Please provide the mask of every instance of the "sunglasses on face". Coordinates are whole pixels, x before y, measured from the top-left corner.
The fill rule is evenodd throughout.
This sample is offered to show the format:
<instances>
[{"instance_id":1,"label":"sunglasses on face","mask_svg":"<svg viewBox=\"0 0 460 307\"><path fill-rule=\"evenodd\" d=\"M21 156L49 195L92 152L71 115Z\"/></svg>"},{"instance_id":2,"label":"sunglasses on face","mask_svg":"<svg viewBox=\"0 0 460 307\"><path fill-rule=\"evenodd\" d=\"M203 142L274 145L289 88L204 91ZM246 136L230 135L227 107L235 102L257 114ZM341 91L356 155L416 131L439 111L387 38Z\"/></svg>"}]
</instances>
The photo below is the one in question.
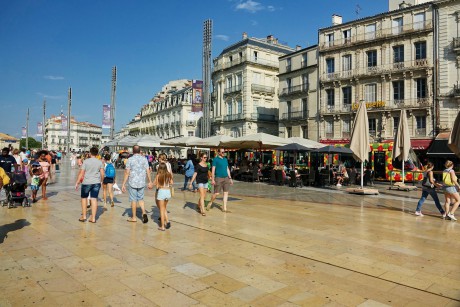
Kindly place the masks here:
<instances>
[{"instance_id":1,"label":"sunglasses on face","mask_svg":"<svg viewBox=\"0 0 460 307\"><path fill-rule=\"evenodd\" d=\"M207 156L204 156L201 158L206 159L207 159Z\"/></svg>"}]
</instances>

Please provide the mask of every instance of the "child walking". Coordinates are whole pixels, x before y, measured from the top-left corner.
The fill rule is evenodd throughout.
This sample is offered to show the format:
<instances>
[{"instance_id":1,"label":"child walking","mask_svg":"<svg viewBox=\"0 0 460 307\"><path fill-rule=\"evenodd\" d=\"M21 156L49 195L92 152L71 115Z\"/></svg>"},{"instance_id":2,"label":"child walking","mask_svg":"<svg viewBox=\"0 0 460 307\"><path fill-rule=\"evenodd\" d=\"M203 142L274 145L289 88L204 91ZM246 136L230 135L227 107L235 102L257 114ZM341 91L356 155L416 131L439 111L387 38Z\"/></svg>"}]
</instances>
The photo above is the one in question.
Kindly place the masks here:
<instances>
[{"instance_id":1,"label":"child walking","mask_svg":"<svg viewBox=\"0 0 460 307\"><path fill-rule=\"evenodd\" d=\"M171 198L171 192L170 188L173 183L173 178L171 174L168 170L166 164L162 162L159 164L156 177L155 176L154 184L157 189L156 203L158 207L160 214L160 224L158 230L165 231L165 229L169 229L171 225L167 215L167 211L166 209L168 202Z\"/></svg>"}]
</instances>

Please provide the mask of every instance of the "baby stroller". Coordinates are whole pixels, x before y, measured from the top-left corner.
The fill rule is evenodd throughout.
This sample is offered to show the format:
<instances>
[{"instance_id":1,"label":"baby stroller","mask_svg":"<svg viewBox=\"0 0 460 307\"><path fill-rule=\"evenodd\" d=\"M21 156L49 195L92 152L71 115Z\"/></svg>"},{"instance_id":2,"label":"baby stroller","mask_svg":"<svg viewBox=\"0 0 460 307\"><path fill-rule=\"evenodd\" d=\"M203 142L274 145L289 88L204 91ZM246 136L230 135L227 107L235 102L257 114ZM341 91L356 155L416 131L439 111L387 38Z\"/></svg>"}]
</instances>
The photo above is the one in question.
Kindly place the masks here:
<instances>
[{"instance_id":1,"label":"baby stroller","mask_svg":"<svg viewBox=\"0 0 460 307\"><path fill-rule=\"evenodd\" d=\"M27 187L27 179L26 174L22 171L18 170L11 174L11 180L9 184L3 187L6 193L6 201L2 201L2 206L7 205L9 209L16 207L16 203L20 203L24 207L30 207L30 203L27 196L26 197L25 191Z\"/></svg>"}]
</instances>

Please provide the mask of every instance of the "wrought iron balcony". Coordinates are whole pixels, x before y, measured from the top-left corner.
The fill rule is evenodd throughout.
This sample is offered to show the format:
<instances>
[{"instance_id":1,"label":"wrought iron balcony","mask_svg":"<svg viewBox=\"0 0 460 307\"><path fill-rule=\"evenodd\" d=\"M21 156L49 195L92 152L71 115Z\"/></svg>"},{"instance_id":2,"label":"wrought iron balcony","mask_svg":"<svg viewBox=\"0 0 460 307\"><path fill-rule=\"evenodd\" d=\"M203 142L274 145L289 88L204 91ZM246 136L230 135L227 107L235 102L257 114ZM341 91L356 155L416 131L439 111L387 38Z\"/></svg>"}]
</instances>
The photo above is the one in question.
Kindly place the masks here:
<instances>
[{"instance_id":1,"label":"wrought iron balcony","mask_svg":"<svg viewBox=\"0 0 460 307\"><path fill-rule=\"evenodd\" d=\"M281 96L285 96L295 94L308 92L309 88L309 83L305 83L307 84L303 84L289 87L283 88L282 93L281 91Z\"/></svg>"},{"instance_id":2,"label":"wrought iron balcony","mask_svg":"<svg viewBox=\"0 0 460 307\"><path fill-rule=\"evenodd\" d=\"M456 50L460 50L460 37L454 37L453 40L453 49Z\"/></svg>"},{"instance_id":3,"label":"wrought iron balcony","mask_svg":"<svg viewBox=\"0 0 460 307\"><path fill-rule=\"evenodd\" d=\"M244 119L244 115L242 114L232 114L230 115L226 115L223 117L223 121L227 121L225 122L232 121L242 120Z\"/></svg>"},{"instance_id":4,"label":"wrought iron balcony","mask_svg":"<svg viewBox=\"0 0 460 307\"><path fill-rule=\"evenodd\" d=\"M224 95L227 94L234 93L232 92L237 92L241 91L242 87L241 83L240 85L237 85L230 87L224 89Z\"/></svg>"},{"instance_id":5,"label":"wrought iron balcony","mask_svg":"<svg viewBox=\"0 0 460 307\"><path fill-rule=\"evenodd\" d=\"M372 40L392 38L396 35L401 35L423 31L427 31L433 28L432 20L426 20L419 22L411 23L400 26L381 29L374 32L362 33L345 38L343 38L331 41L326 41L320 42L319 47L320 51L328 50L336 48L339 48L365 42Z\"/></svg>"},{"instance_id":6,"label":"wrought iron balcony","mask_svg":"<svg viewBox=\"0 0 460 307\"><path fill-rule=\"evenodd\" d=\"M308 117L308 112L306 111L292 111L290 112L282 113L281 116L280 120L298 120L307 119Z\"/></svg>"},{"instance_id":7,"label":"wrought iron balcony","mask_svg":"<svg viewBox=\"0 0 460 307\"><path fill-rule=\"evenodd\" d=\"M252 84L251 86L251 90L254 92L258 92L265 93L274 94L275 92L275 88L271 86L267 86L256 84Z\"/></svg>"},{"instance_id":8,"label":"wrought iron balcony","mask_svg":"<svg viewBox=\"0 0 460 307\"><path fill-rule=\"evenodd\" d=\"M460 85L456 84L455 86L454 84L453 92L453 96L456 97L460 97Z\"/></svg>"},{"instance_id":9,"label":"wrought iron balcony","mask_svg":"<svg viewBox=\"0 0 460 307\"><path fill-rule=\"evenodd\" d=\"M415 136L426 136L426 128L417 128L415 132Z\"/></svg>"},{"instance_id":10,"label":"wrought iron balcony","mask_svg":"<svg viewBox=\"0 0 460 307\"><path fill-rule=\"evenodd\" d=\"M277 120L276 115L271 114L257 113L251 113L251 118L252 120L261 121L266 121L273 122Z\"/></svg>"},{"instance_id":11,"label":"wrought iron balcony","mask_svg":"<svg viewBox=\"0 0 460 307\"><path fill-rule=\"evenodd\" d=\"M415 60L401 62L397 62L385 64L369 67L361 67L359 68L341 71L337 71L332 73L323 73L320 77L320 81L324 82L333 81L344 79L348 79L355 76L368 76L379 75L389 73L395 73L400 71L424 69L429 68L431 64L428 59L419 59Z\"/></svg>"}]
</instances>

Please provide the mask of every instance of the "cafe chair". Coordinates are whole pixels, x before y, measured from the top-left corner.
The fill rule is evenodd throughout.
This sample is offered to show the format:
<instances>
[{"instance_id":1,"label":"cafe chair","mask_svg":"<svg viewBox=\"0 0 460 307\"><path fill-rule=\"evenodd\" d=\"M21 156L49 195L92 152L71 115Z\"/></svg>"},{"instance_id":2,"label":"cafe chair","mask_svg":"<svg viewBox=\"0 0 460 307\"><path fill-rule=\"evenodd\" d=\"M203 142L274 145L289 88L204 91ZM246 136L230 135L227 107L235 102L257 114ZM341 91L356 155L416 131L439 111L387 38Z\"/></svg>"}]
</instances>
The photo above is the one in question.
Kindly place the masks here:
<instances>
[{"instance_id":1,"label":"cafe chair","mask_svg":"<svg viewBox=\"0 0 460 307\"><path fill-rule=\"evenodd\" d=\"M298 187L296 186L302 187L303 185L301 177L297 177L296 174L297 173L293 170L291 170L290 173L290 181L289 185L292 187Z\"/></svg>"}]
</instances>

